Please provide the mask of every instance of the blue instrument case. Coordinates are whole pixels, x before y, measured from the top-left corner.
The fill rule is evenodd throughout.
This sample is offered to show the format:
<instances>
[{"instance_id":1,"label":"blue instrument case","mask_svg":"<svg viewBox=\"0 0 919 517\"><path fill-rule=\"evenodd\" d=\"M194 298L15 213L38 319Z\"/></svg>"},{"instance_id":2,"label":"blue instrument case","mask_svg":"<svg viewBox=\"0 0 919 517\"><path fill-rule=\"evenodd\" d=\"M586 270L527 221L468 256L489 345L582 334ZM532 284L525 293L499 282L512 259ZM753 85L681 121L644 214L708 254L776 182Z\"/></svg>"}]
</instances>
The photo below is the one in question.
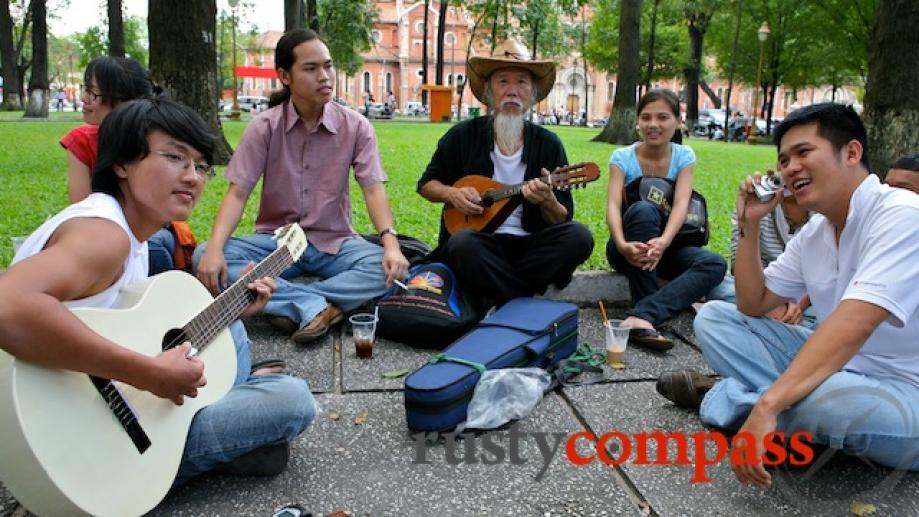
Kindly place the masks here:
<instances>
[{"instance_id":1,"label":"blue instrument case","mask_svg":"<svg viewBox=\"0 0 919 517\"><path fill-rule=\"evenodd\" d=\"M548 369L569 356L576 350L578 341L578 308L573 304L533 298L519 298L510 301L482 321L478 325L406 378L404 391L407 425L411 431L450 431L466 419L467 408L480 375L487 370L514 367L536 367Z\"/></svg>"}]
</instances>

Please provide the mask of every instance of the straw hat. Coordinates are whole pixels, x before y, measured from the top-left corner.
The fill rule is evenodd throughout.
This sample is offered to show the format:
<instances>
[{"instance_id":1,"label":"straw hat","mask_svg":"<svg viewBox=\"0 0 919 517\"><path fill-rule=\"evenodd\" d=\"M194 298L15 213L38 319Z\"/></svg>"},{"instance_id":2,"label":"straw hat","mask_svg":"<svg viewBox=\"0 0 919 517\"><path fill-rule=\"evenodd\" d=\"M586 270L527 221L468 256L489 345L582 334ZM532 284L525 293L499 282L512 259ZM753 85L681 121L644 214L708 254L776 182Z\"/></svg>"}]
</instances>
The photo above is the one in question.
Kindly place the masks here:
<instances>
[{"instance_id":1,"label":"straw hat","mask_svg":"<svg viewBox=\"0 0 919 517\"><path fill-rule=\"evenodd\" d=\"M538 102L546 97L554 85L555 81L555 63L551 61L531 60L528 50L519 42L515 40L506 40L495 48L491 57L482 57L476 56L469 58L466 64L466 72L468 83L475 97L480 101L485 103L483 96L485 85L492 73L500 69L511 68L519 68L527 70L533 75L538 94L534 102Z\"/></svg>"}]
</instances>

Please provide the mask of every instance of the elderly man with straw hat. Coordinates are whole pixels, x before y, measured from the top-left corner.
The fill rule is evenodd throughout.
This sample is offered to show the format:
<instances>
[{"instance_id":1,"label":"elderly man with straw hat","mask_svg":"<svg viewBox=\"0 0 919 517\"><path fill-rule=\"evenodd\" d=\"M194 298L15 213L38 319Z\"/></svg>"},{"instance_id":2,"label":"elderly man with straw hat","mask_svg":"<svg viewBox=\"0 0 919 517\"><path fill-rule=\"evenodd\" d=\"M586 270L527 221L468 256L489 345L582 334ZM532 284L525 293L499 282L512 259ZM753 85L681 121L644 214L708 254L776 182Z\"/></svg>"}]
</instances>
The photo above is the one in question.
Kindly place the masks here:
<instances>
[{"instance_id":1,"label":"elderly man with straw hat","mask_svg":"<svg viewBox=\"0 0 919 517\"><path fill-rule=\"evenodd\" d=\"M486 176L506 185L524 184L520 203L493 232L464 229L450 235L442 224L437 253L454 269L464 287L486 303L500 305L511 299L544 292L549 284L567 285L575 268L591 255L594 240L585 225L572 221L574 206L570 192L555 191L537 178L569 163L563 145L555 134L527 121L527 114L534 105L547 96L555 81L555 65L552 61L531 60L528 51L517 41L507 41L496 47L491 57L471 57L466 64L467 79L473 93L487 108L486 115L457 124L442 137L417 187L420 194L430 201L452 207L467 215L482 214L483 204L480 192L471 187L454 187L455 182L468 175Z\"/></svg>"}]
</instances>

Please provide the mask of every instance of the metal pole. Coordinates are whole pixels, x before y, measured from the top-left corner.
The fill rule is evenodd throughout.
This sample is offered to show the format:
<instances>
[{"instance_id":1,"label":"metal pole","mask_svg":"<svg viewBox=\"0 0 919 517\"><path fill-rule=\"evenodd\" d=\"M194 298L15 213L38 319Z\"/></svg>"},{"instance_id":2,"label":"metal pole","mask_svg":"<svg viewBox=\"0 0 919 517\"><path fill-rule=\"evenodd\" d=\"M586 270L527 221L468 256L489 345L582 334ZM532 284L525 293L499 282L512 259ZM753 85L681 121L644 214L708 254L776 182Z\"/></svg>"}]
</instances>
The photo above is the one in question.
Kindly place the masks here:
<instances>
[{"instance_id":1,"label":"metal pole","mask_svg":"<svg viewBox=\"0 0 919 517\"><path fill-rule=\"evenodd\" d=\"M759 61L757 69L757 78L755 86L753 105L751 109L752 119L750 130L747 140L748 144L755 144L757 139L756 134L757 129L756 124L757 112L759 101L759 91L761 83L761 77L764 48L764 42L760 40L760 48Z\"/></svg>"},{"instance_id":2,"label":"metal pole","mask_svg":"<svg viewBox=\"0 0 919 517\"><path fill-rule=\"evenodd\" d=\"M233 5L232 24L232 49L231 49L233 60L232 58L233 69L232 73L233 93L233 103L231 108L230 119L235 120L240 120L240 108L238 102L238 88L236 72L237 61L236 54L236 43L237 21L235 4Z\"/></svg>"}]
</instances>

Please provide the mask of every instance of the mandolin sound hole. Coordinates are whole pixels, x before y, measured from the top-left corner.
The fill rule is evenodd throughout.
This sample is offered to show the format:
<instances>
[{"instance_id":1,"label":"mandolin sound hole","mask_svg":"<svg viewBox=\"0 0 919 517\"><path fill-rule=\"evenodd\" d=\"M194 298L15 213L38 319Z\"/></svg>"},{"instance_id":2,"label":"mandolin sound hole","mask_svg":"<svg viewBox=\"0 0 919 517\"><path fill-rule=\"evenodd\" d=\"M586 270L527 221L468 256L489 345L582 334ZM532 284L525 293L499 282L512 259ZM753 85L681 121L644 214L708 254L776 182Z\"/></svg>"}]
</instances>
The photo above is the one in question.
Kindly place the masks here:
<instances>
[{"instance_id":1,"label":"mandolin sound hole","mask_svg":"<svg viewBox=\"0 0 919 517\"><path fill-rule=\"evenodd\" d=\"M186 334L183 329L173 328L168 331L164 336L162 344L162 350L165 351L179 346L183 343L191 339Z\"/></svg>"}]
</instances>

